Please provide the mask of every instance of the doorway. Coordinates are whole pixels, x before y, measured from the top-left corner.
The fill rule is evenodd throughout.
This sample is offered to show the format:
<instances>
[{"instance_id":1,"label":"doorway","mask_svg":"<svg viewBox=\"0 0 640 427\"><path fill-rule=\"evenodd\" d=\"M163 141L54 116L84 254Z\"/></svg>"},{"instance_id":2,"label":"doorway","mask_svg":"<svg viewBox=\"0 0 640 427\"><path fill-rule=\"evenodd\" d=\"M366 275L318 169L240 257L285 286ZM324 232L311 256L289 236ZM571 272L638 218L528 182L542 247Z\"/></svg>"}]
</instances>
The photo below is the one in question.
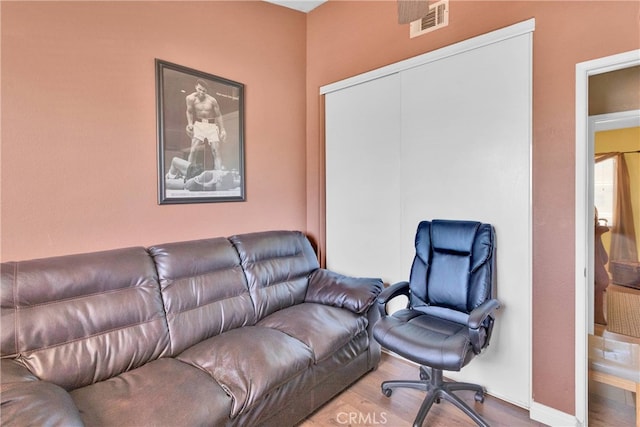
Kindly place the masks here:
<instances>
[{"instance_id":1,"label":"doorway","mask_svg":"<svg viewBox=\"0 0 640 427\"><path fill-rule=\"evenodd\" d=\"M594 241L594 281L589 283L589 356L609 353L605 358L614 357L622 377L596 375L588 382L588 420L590 425L634 425L636 400L632 391L636 391L634 383L622 380L637 377L638 362L632 358L633 351L640 352L640 276L634 273L639 269L637 243L640 238L640 109L615 113L592 115L589 119L590 137L589 144L594 147L595 163L592 167L594 180L594 204L597 212ZM634 72L635 85L640 86L639 66L600 75L604 79L613 78L630 70ZM620 77L618 86L626 81Z\"/></svg>"},{"instance_id":2,"label":"doorway","mask_svg":"<svg viewBox=\"0 0 640 427\"><path fill-rule=\"evenodd\" d=\"M575 244L575 256L576 332L575 395L576 407L575 411L577 424L583 426L588 424L588 334L593 331L593 301L595 231L594 224L594 144L590 136L589 119L589 77L640 65L640 50L624 53L577 64L576 69L576 151Z\"/></svg>"}]
</instances>

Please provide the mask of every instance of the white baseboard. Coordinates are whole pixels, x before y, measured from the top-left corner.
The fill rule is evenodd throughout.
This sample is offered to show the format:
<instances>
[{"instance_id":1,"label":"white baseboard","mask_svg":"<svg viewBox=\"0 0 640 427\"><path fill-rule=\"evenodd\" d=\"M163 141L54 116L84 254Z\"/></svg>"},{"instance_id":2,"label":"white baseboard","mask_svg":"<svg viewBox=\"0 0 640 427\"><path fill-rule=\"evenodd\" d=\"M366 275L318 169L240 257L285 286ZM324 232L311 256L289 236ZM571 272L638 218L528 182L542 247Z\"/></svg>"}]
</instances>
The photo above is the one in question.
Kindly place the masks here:
<instances>
[{"instance_id":1,"label":"white baseboard","mask_svg":"<svg viewBox=\"0 0 640 427\"><path fill-rule=\"evenodd\" d=\"M580 424L574 415L571 415L539 403L532 401L529 411L531 419L553 427L580 427Z\"/></svg>"}]
</instances>

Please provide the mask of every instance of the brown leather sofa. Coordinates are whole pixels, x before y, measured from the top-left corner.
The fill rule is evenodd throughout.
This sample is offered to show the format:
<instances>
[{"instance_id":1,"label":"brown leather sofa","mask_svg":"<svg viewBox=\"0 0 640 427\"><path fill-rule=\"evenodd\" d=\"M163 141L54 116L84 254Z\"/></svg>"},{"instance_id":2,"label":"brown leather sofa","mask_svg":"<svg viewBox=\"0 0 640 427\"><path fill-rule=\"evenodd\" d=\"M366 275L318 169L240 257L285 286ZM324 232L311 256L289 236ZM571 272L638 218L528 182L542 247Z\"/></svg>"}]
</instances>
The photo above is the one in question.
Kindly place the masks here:
<instances>
[{"instance_id":1,"label":"brown leather sofa","mask_svg":"<svg viewBox=\"0 0 640 427\"><path fill-rule=\"evenodd\" d=\"M383 286L379 279L349 278L321 268L309 240L299 231L271 231L202 240L114 250L2 264L1 315L1 425L6 426L94 426L281 426L294 425L379 363L380 348L371 337L371 328L380 314L371 306Z\"/></svg>"}]
</instances>

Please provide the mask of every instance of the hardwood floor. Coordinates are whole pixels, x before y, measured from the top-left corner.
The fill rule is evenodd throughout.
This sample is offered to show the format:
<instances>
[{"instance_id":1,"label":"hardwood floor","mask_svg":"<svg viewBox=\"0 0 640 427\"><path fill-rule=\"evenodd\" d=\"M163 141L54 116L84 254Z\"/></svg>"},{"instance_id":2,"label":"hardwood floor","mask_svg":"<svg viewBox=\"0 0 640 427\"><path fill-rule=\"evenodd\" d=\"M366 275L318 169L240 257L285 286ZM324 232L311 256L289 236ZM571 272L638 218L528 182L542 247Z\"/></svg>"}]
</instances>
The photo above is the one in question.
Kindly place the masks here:
<instances>
[{"instance_id":1,"label":"hardwood floor","mask_svg":"<svg viewBox=\"0 0 640 427\"><path fill-rule=\"evenodd\" d=\"M380 385L383 381L391 379L417 379L419 374L417 366L383 352L379 367L366 375L302 422L298 427L348 426L352 427L385 426L396 427L411 426L425 394L417 390L403 389L395 389L391 397L386 397L381 393ZM635 394L610 386L589 381L589 427L635 427ZM543 424L529 419L528 411L491 396L486 396L484 404L476 403L472 392L457 393L493 427L545 426ZM475 426L474 422L449 402L442 402L431 409L425 421L424 426L437 427ZM602 335L604 327L596 327L596 333ZM640 342L639 338L632 342Z\"/></svg>"},{"instance_id":2,"label":"hardwood floor","mask_svg":"<svg viewBox=\"0 0 640 427\"><path fill-rule=\"evenodd\" d=\"M589 427L631 427L636 426L635 419L635 406L633 394L629 392L603 384L597 383L589 381L589 416L588 423Z\"/></svg>"},{"instance_id":3,"label":"hardwood floor","mask_svg":"<svg viewBox=\"0 0 640 427\"><path fill-rule=\"evenodd\" d=\"M392 427L411 426L425 395L423 391L395 388L391 397L384 396L380 389L380 382L391 379L418 379L419 374L417 366L387 354L383 353L379 367L362 378L345 391L317 411L309 418L298 427L350 426L388 426ZM528 411L488 395L482 404L474 402L474 392L459 392L458 396L462 398L483 417L488 424L495 427L545 426L543 424L530 420ZM448 402L444 401L440 404L434 405L427 416L424 425L434 427L474 426L476 424L456 407Z\"/></svg>"}]
</instances>

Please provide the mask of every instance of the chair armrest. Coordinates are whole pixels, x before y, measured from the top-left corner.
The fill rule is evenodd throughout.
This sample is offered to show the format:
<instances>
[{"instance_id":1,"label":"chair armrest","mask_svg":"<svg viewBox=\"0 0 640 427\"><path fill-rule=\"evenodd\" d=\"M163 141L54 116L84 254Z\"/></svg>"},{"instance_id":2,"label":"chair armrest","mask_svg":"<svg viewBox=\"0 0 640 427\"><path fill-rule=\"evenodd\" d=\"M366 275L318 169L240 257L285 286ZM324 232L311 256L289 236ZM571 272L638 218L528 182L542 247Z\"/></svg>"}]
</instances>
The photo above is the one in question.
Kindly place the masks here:
<instances>
[{"instance_id":1,"label":"chair armrest","mask_svg":"<svg viewBox=\"0 0 640 427\"><path fill-rule=\"evenodd\" d=\"M381 316L385 316L388 314L386 310L387 303L398 296L403 295L407 296L409 298L410 294L409 289L409 281L403 281L394 284L384 289L379 295L377 299L378 308Z\"/></svg>"},{"instance_id":2,"label":"chair armrest","mask_svg":"<svg viewBox=\"0 0 640 427\"><path fill-rule=\"evenodd\" d=\"M24 367L12 360L4 359L1 362L0 404L2 408L2 426L49 425L56 425L73 427L83 425L79 412L70 395L66 390L52 383L39 380Z\"/></svg>"},{"instance_id":3,"label":"chair armrest","mask_svg":"<svg viewBox=\"0 0 640 427\"><path fill-rule=\"evenodd\" d=\"M483 323L487 317L492 314L501 307L500 302L496 299L491 299L486 301L476 308L470 313L468 321L468 325L470 329L478 329Z\"/></svg>"},{"instance_id":4,"label":"chair armrest","mask_svg":"<svg viewBox=\"0 0 640 427\"><path fill-rule=\"evenodd\" d=\"M475 354L479 354L482 350L488 346L493 328L494 320L493 314L502 306L497 299L491 299L486 301L476 308L469 314L468 323L470 340Z\"/></svg>"},{"instance_id":5,"label":"chair armrest","mask_svg":"<svg viewBox=\"0 0 640 427\"><path fill-rule=\"evenodd\" d=\"M325 269L317 269L311 274L307 291L305 298L305 302L311 302L324 304L347 309L357 314L364 313L373 303L383 287L382 279L372 278L358 278L345 276Z\"/></svg>"}]
</instances>

